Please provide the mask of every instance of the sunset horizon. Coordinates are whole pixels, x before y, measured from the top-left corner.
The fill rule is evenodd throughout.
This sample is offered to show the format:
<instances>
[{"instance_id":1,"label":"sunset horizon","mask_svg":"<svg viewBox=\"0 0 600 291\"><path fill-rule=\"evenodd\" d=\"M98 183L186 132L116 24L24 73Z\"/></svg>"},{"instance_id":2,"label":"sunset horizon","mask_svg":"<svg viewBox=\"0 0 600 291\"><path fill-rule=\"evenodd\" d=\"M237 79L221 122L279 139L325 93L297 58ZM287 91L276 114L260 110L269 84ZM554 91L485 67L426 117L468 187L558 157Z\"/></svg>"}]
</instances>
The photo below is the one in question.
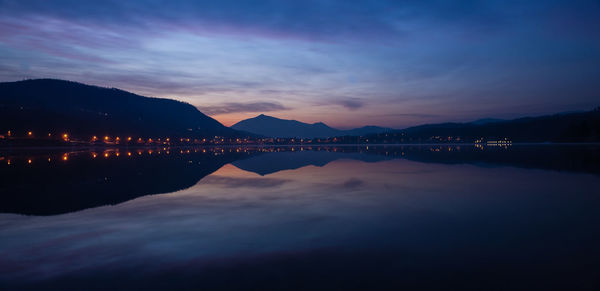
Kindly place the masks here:
<instances>
[{"instance_id":1,"label":"sunset horizon","mask_svg":"<svg viewBox=\"0 0 600 291\"><path fill-rule=\"evenodd\" d=\"M0 81L45 78L57 78L105 87L114 87L141 95L186 101L227 126L262 113L309 123L322 122L334 127L347 128L374 125L395 128L450 121L465 122L489 117L505 119L591 109L599 105L600 43L593 34L599 28L595 12L600 10L598 2L586 1L574 3L539 1L523 3L481 2L441 3L424 1L361 3L356 2L310 1L303 4L235 1L222 1L217 4L182 1L163 3L153 1L88 3L61 0L53 1L2 2L0 45Z\"/></svg>"}]
</instances>

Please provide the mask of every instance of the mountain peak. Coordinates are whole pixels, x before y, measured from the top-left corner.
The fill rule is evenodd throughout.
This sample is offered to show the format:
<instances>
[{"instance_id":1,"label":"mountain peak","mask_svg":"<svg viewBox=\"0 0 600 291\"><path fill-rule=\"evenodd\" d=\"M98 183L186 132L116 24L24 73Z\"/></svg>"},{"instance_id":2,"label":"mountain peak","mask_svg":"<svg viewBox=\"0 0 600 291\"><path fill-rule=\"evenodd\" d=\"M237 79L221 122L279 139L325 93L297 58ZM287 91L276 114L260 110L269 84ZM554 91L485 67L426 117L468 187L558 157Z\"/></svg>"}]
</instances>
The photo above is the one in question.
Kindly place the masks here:
<instances>
[{"instance_id":1,"label":"mountain peak","mask_svg":"<svg viewBox=\"0 0 600 291\"><path fill-rule=\"evenodd\" d=\"M361 135L367 133L377 133L389 130L377 127L369 128L363 128L348 130L340 130L329 126L322 122L318 122L310 124L301 122L296 120L287 120L261 114L256 117L241 121L231 126L231 128L248 132L264 136L272 137L291 138L322 138L349 135Z\"/></svg>"},{"instance_id":2,"label":"mountain peak","mask_svg":"<svg viewBox=\"0 0 600 291\"><path fill-rule=\"evenodd\" d=\"M253 118L249 118L252 119L260 119L264 120L277 119L276 117L275 119L275 117L263 114L261 114Z\"/></svg>"}]
</instances>

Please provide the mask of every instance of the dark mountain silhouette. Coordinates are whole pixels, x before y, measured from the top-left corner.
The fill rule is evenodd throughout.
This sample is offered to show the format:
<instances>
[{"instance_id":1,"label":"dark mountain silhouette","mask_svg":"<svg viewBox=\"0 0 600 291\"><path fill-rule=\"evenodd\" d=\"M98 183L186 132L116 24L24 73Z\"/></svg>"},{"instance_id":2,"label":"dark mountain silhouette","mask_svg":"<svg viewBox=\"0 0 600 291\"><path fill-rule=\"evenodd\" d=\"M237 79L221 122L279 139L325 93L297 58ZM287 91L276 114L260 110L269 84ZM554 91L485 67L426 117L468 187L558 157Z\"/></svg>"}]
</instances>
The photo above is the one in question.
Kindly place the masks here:
<instances>
[{"instance_id":1,"label":"dark mountain silhouette","mask_svg":"<svg viewBox=\"0 0 600 291\"><path fill-rule=\"evenodd\" d=\"M376 133L386 132L394 130L395 129L376 126L366 126L362 127L348 130L343 130L343 135L357 136L361 136Z\"/></svg>"},{"instance_id":2,"label":"dark mountain silhouette","mask_svg":"<svg viewBox=\"0 0 600 291\"><path fill-rule=\"evenodd\" d=\"M505 121L504 119L490 118L483 118L470 122L473 124L486 124L496 122L500 122Z\"/></svg>"},{"instance_id":3,"label":"dark mountain silhouette","mask_svg":"<svg viewBox=\"0 0 600 291\"><path fill-rule=\"evenodd\" d=\"M29 131L39 135L67 132L74 136L112 135L156 137L179 137L234 136L242 134L223 125L200 112L192 105L174 100L144 97L118 89L97 87L74 82L50 79L37 79L14 82L0 83L0 133L5 134L9 129L15 135L21 135Z\"/></svg>"},{"instance_id":4,"label":"dark mountain silhouette","mask_svg":"<svg viewBox=\"0 0 600 291\"><path fill-rule=\"evenodd\" d=\"M391 130L392 129L373 126L369 126L348 130L341 130L330 127L321 122L310 124L301 122L294 120L289 120L281 119L261 114L259 116L241 121L231 126L231 128L269 137L294 138L320 138L350 135L365 135L371 133L377 133Z\"/></svg>"},{"instance_id":5,"label":"dark mountain silhouette","mask_svg":"<svg viewBox=\"0 0 600 291\"><path fill-rule=\"evenodd\" d=\"M383 134L374 134L366 137L370 142L393 143L416 142L427 142L440 140L456 141L455 137L461 137L460 141L473 141L480 138L489 139L508 138L515 142L600 142L600 108L585 112L565 113L535 117L528 117L511 120L495 120L484 122L430 124L412 127L401 130L390 131ZM448 136L453 138L448 140Z\"/></svg>"}]
</instances>

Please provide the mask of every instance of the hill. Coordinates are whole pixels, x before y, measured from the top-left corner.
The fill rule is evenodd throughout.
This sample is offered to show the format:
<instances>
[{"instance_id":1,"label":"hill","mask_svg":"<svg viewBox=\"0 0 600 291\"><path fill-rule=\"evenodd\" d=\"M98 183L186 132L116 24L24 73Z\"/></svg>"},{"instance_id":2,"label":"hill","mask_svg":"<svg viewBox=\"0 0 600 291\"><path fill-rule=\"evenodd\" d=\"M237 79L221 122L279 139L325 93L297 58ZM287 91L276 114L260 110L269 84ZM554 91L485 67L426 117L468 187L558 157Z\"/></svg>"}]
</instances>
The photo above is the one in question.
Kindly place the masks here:
<instances>
[{"instance_id":1,"label":"hill","mask_svg":"<svg viewBox=\"0 0 600 291\"><path fill-rule=\"evenodd\" d=\"M600 107L594 110L585 112L566 113L534 117L528 117L510 120L495 120L491 122L449 123L431 124L412 127L401 130L389 132L385 134L374 134L367 137L371 142L413 142L464 141L471 142L480 138L489 139L507 138L515 142L600 142Z\"/></svg>"},{"instance_id":2,"label":"hill","mask_svg":"<svg viewBox=\"0 0 600 291\"><path fill-rule=\"evenodd\" d=\"M93 86L68 81L51 79L38 79L13 82L0 83L0 133L3 134L10 130L14 137L31 132L36 136L67 132L73 136L87 137L108 135L113 136L176 137L235 136L240 134L205 115L189 104L173 100L145 97L118 89Z\"/></svg>"},{"instance_id":3,"label":"hill","mask_svg":"<svg viewBox=\"0 0 600 291\"><path fill-rule=\"evenodd\" d=\"M231 128L264 136L273 137L290 138L294 137L299 138L322 138L329 137L350 135L354 136L363 135L388 131L392 129L373 126L369 126L348 130L342 130L333 128L321 122L310 124L301 122L294 120L289 120L281 119L261 114L259 116L241 121L231 126Z\"/></svg>"}]
</instances>

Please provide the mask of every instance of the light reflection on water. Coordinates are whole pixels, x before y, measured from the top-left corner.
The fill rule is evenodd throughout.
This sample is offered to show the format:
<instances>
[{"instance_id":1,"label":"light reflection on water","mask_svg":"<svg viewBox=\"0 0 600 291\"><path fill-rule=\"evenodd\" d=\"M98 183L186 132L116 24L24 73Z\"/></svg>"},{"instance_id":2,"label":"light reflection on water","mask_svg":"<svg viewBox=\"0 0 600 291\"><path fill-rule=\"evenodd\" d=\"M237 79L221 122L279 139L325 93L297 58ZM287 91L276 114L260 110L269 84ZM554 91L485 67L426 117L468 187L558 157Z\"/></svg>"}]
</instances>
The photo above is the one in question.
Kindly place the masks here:
<instances>
[{"instance_id":1,"label":"light reflection on water","mask_svg":"<svg viewBox=\"0 0 600 291\"><path fill-rule=\"evenodd\" d=\"M20 286L26 283L57 286L95 282L98 286L127 288L128 284L160 288L165 281L187 287L231 288L264 286L359 287L415 286L436 288L449 282L458 286L476 288L496 280L517 286L591 286L598 283L600 253L595 246L600 242L599 177L595 171L556 171L541 167L482 166L481 162L461 163L451 157L436 161L429 155L414 159L388 158L390 151L400 157L414 153L406 149L391 149L372 156L358 150L340 154L337 150L299 154L287 151L239 157L218 167L191 187L167 194L144 196L115 205L91 208L70 213L47 216L27 216L5 213L0 216L0 286ZM125 280L111 283L102 279L119 277ZM548 274L560 274L564 277L548 278Z\"/></svg>"}]
</instances>

